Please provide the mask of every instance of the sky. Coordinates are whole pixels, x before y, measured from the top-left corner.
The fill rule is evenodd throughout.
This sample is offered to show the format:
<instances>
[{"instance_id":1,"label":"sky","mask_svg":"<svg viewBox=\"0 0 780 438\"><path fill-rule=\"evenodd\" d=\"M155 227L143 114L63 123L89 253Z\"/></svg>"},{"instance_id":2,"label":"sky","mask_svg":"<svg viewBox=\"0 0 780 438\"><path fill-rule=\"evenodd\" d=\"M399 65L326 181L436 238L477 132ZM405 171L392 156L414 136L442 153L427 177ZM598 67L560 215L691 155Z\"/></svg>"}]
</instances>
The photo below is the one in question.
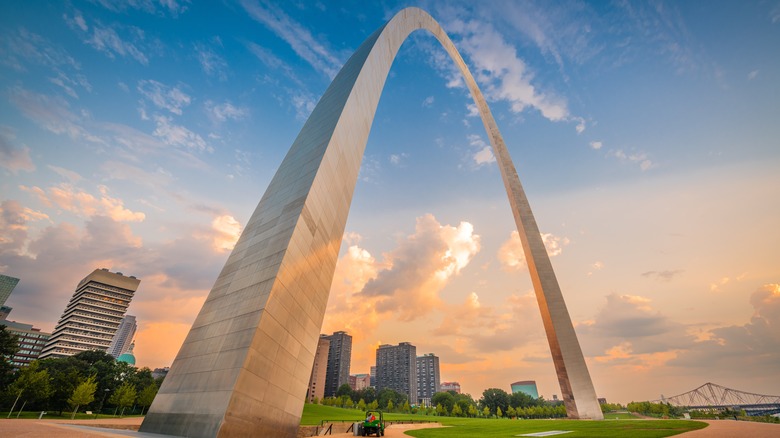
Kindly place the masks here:
<instances>
[{"instance_id":1,"label":"sky","mask_svg":"<svg viewBox=\"0 0 780 438\"><path fill-rule=\"evenodd\" d=\"M169 367L237 238L302 125L339 69L365 38L405 6L419 6L433 15L450 35L484 92L514 161L548 249L599 396L620 403L677 395L709 382L754 393L780 395L780 56L780 1L667 2L495 1L473 4L467 1L264 1L97 0L91 1L2 2L0 17L0 273L22 279L7 304L14 308L9 318L51 331L80 279L100 267L142 279L128 312L138 318L135 353L138 366ZM456 68L432 36L420 30L407 39L393 65L375 117L349 215L322 332L346 330L353 336L352 374L369 372L377 345L409 342L440 357L442 381L460 381L463 391L479 398L485 388L503 388L518 380L536 380L541 396L561 396L541 320L503 185L483 127Z\"/></svg>"}]
</instances>

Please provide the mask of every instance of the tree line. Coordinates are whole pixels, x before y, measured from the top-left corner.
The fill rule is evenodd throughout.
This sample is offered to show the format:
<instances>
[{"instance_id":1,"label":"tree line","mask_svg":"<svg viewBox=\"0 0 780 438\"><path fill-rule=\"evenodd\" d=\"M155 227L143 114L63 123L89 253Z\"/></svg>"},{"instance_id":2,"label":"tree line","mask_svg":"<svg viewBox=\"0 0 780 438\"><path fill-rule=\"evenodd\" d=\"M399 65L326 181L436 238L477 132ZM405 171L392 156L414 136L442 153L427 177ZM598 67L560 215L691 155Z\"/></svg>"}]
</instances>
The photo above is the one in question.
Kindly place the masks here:
<instances>
[{"instance_id":1,"label":"tree line","mask_svg":"<svg viewBox=\"0 0 780 438\"><path fill-rule=\"evenodd\" d=\"M72 413L72 417L79 411L100 412L107 409L113 409L114 414L124 415L129 407L133 413L140 407L141 413L151 405L162 379L155 380L149 368L138 369L129 364L117 361L109 354L99 351L85 351L70 357L60 358L49 358L33 361L27 366L17 370L12 367L9 359L18 349L17 337L5 330L5 326L0 325L0 403L8 412L8 418L19 415L23 410L57 412L61 417L65 411Z\"/></svg>"},{"instance_id":2,"label":"tree line","mask_svg":"<svg viewBox=\"0 0 780 438\"><path fill-rule=\"evenodd\" d=\"M566 410L561 402L548 402L543 397L534 398L522 392L510 394L503 390L496 388L486 389L479 400L474 400L470 394L459 394L454 391L438 392L433 395L429 405L417 406L415 400L410 402L406 394L385 387L378 391L372 387L357 390L353 390L347 383L338 388L335 396L321 399L314 399L312 403L359 410L378 409L389 412L458 417L509 418L557 418L566 416Z\"/></svg>"}]
</instances>

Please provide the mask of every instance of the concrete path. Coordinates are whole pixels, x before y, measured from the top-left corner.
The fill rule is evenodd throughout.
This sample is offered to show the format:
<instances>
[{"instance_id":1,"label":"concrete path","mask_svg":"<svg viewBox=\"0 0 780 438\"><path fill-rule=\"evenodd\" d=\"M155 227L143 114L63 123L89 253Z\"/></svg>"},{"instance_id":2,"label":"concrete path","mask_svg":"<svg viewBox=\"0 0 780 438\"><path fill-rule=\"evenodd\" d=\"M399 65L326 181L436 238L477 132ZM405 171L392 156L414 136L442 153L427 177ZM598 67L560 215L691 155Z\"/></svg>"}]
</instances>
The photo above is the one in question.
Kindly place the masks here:
<instances>
[{"instance_id":1,"label":"concrete path","mask_svg":"<svg viewBox=\"0 0 780 438\"><path fill-rule=\"evenodd\" d=\"M780 424L761 423L746 421L722 420L695 420L705 422L710 425L706 428L681 434L676 436L687 438L780 438Z\"/></svg>"}]
</instances>

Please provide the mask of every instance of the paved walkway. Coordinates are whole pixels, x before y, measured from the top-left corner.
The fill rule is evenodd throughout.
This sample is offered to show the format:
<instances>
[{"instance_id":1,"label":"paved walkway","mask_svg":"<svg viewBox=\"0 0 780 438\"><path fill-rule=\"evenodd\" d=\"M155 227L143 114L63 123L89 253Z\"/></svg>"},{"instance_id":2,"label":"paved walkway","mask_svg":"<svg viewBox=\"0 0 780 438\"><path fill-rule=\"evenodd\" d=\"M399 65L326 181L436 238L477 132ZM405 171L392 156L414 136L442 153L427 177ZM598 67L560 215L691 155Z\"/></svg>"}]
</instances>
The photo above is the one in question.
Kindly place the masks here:
<instances>
[{"instance_id":1,"label":"paved walkway","mask_svg":"<svg viewBox=\"0 0 780 438\"><path fill-rule=\"evenodd\" d=\"M695 420L698 421L704 421L710 425L706 428L678 435L676 436L687 438L780 438L780 424L761 423L746 421L722 420Z\"/></svg>"}]
</instances>

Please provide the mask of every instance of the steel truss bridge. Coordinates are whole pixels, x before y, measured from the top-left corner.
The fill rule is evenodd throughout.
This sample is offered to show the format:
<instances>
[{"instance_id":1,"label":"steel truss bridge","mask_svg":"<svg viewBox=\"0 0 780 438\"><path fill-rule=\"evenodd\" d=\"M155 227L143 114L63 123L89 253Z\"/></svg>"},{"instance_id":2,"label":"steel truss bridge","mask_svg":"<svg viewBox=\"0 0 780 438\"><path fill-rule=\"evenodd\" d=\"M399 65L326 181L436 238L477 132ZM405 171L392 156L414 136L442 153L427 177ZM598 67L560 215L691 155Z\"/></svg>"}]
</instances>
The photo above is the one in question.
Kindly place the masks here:
<instances>
[{"instance_id":1,"label":"steel truss bridge","mask_svg":"<svg viewBox=\"0 0 780 438\"><path fill-rule=\"evenodd\" d=\"M720 410L724 409L743 410L750 416L771 415L780 413L780 396L757 394L728 388L709 382L701 386L685 393L670 397L663 397L655 402L668 403L673 406L682 407L695 410Z\"/></svg>"}]
</instances>

